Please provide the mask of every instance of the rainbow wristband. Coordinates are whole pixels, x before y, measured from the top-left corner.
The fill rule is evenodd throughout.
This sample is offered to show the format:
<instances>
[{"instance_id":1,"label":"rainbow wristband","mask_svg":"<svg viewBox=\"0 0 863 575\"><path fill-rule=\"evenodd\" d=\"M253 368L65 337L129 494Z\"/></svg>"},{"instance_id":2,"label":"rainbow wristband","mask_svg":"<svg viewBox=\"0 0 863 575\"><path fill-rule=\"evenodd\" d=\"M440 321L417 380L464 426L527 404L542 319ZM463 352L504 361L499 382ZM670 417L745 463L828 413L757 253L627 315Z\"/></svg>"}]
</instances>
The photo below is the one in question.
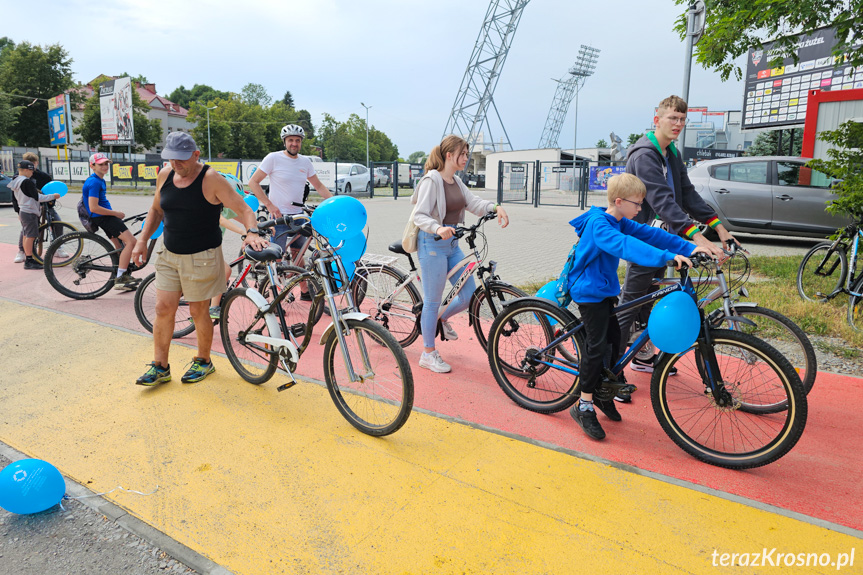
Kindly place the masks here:
<instances>
[{"instance_id":1,"label":"rainbow wristband","mask_svg":"<svg viewBox=\"0 0 863 575\"><path fill-rule=\"evenodd\" d=\"M710 228L714 228L718 226L721 222L718 217L714 216L714 217L707 221L706 223Z\"/></svg>"},{"instance_id":2,"label":"rainbow wristband","mask_svg":"<svg viewBox=\"0 0 863 575\"><path fill-rule=\"evenodd\" d=\"M692 239L697 232L699 231L697 226L693 224L689 227L683 232L683 235L689 239Z\"/></svg>"}]
</instances>

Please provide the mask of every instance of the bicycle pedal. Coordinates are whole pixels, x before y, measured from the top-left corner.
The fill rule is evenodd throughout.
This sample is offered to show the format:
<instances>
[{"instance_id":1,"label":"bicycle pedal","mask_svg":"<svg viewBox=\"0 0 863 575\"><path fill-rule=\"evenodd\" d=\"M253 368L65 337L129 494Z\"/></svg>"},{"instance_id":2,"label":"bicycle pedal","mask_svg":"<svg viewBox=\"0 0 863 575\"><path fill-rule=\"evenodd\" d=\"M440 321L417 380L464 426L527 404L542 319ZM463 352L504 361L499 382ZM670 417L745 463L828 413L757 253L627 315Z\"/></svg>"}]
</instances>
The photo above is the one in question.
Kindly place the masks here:
<instances>
[{"instance_id":1,"label":"bicycle pedal","mask_svg":"<svg viewBox=\"0 0 863 575\"><path fill-rule=\"evenodd\" d=\"M296 385L298 383L294 380L291 380L278 387L277 386L277 391L280 392L287 390Z\"/></svg>"}]
</instances>

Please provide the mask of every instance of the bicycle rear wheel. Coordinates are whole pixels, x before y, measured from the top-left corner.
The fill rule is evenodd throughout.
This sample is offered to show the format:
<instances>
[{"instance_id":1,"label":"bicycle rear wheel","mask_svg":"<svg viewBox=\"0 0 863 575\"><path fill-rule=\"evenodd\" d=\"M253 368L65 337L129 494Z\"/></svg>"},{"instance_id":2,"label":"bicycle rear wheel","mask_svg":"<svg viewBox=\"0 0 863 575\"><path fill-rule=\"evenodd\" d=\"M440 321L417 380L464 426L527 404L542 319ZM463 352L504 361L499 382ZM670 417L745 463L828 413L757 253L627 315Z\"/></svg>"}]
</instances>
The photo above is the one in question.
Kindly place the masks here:
<instances>
[{"instance_id":1,"label":"bicycle rear wheel","mask_svg":"<svg viewBox=\"0 0 863 575\"><path fill-rule=\"evenodd\" d=\"M847 256L842 245L831 251L832 242L825 242L816 245L805 255L798 269L797 278L797 290L802 299L809 301L826 301L826 296L833 293L842 287L848 272Z\"/></svg>"},{"instance_id":2,"label":"bicycle rear wheel","mask_svg":"<svg viewBox=\"0 0 863 575\"><path fill-rule=\"evenodd\" d=\"M403 350L393 336L384 327L367 318L362 320L350 319L345 320L348 330L344 335L346 347L342 350L335 330L340 328L338 324L333 327L325 344L323 362L326 382L331 396L340 413L357 429L371 436L382 436L390 434L401 428L408 419L413 405L414 389L411 369ZM345 357L349 358L351 366L359 379L353 383L349 377Z\"/></svg>"},{"instance_id":3,"label":"bicycle rear wheel","mask_svg":"<svg viewBox=\"0 0 863 575\"><path fill-rule=\"evenodd\" d=\"M503 308L503 302L527 296L525 292L504 282L492 281L489 285L488 293L481 284L474 293L469 304L469 317L479 344L486 350L488 341L487 334L491 324L496 316Z\"/></svg>"},{"instance_id":4,"label":"bicycle rear wheel","mask_svg":"<svg viewBox=\"0 0 863 575\"><path fill-rule=\"evenodd\" d=\"M68 223L59 221L52 224L45 223L41 225L37 231L37 235L34 241L32 254L34 259L40 264L44 264L43 254L49 245L58 238L65 234L78 231L74 226ZM71 259L72 254L67 254L61 251L58 255L55 251L57 259L53 264L58 267L67 264Z\"/></svg>"},{"instance_id":5,"label":"bicycle rear wheel","mask_svg":"<svg viewBox=\"0 0 863 575\"><path fill-rule=\"evenodd\" d=\"M155 273L152 273L142 280L136 290L134 302L135 313L140 323L148 332L152 333L155 319L156 296ZM172 338L176 339L186 336L196 329L190 313L189 304L181 297L175 316L175 324Z\"/></svg>"},{"instance_id":6,"label":"bicycle rear wheel","mask_svg":"<svg viewBox=\"0 0 863 575\"><path fill-rule=\"evenodd\" d=\"M237 373L246 381L258 385L265 383L271 379L277 368L278 358L276 354L268 352L272 348L267 344L247 343L245 339L247 334L254 334L280 338L280 334L271 334L263 317L255 318L259 311L258 307L246 294L246 287L229 291L223 299L220 322L220 334L227 357Z\"/></svg>"},{"instance_id":7,"label":"bicycle rear wheel","mask_svg":"<svg viewBox=\"0 0 863 575\"><path fill-rule=\"evenodd\" d=\"M487 351L491 370L501 389L518 405L528 410L540 413L554 413L568 408L578 399L578 375L550 366L562 359L574 362L576 371L584 347L583 336L580 332L544 352L539 353L553 342L559 330L573 325L575 321L571 314L549 302L533 298L508 305L496 318L490 327Z\"/></svg>"},{"instance_id":8,"label":"bicycle rear wheel","mask_svg":"<svg viewBox=\"0 0 863 575\"><path fill-rule=\"evenodd\" d=\"M700 339L692 348L681 354L664 354L655 369L651 381L651 398L654 412L664 431L678 446L697 459L716 466L741 469L763 466L780 458L793 448L803 432L807 417L807 404L801 381L788 361L775 349L751 335L729 330L711 330L713 345L722 378L722 387L719 401L714 395L706 378ZM785 405L782 410L754 413L743 405ZM677 375L670 377L671 368L677 368Z\"/></svg>"},{"instance_id":9,"label":"bicycle rear wheel","mask_svg":"<svg viewBox=\"0 0 863 575\"><path fill-rule=\"evenodd\" d=\"M402 347L410 346L417 338L420 332L419 318L421 311L422 297L413 283L409 283L396 294L396 288L408 278L398 270L387 266L360 267L356 271L352 286L354 300L360 312L368 314L375 322L379 323L391 333Z\"/></svg>"},{"instance_id":10,"label":"bicycle rear wheel","mask_svg":"<svg viewBox=\"0 0 863 575\"><path fill-rule=\"evenodd\" d=\"M48 246L44 256L44 273L51 286L64 296L79 300L94 299L110 291L114 284L119 258L113 245L106 239L98 235L88 232L79 231L63 235ZM62 253L70 257L62 257L58 252Z\"/></svg>"},{"instance_id":11,"label":"bicycle rear wheel","mask_svg":"<svg viewBox=\"0 0 863 575\"><path fill-rule=\"evenodd\" d=\"M754 322L756 325L748 325L742 322L727 322L728 328L752 335L764 341L773 347L788 359L802 381L805 393L809 394L817 376L817 360L813 346L803 330L789 318L773 310L759 306L750 306L738 304L733 306L734 313Z\"/></svg>"}]
</instances>

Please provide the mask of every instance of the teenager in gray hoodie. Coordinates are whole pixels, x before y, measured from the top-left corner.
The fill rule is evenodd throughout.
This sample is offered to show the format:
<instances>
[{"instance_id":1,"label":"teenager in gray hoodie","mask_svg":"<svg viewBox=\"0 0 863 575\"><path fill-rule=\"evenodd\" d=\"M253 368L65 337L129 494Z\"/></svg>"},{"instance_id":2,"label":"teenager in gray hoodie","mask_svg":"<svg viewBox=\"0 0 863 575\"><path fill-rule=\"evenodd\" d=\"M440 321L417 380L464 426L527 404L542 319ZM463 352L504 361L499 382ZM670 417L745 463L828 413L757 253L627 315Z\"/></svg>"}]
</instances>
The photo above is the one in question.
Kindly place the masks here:
<instances>
[{"instance_id":1,"label":"teenager in gray hoodie","mask_svg":"<svg viewBox=\"0 0 863 575\"><path fill-rule=\"evenodd\" d=\"M23 245L25 256L24 269L31 270L42 269L42 265L35 261L32 256L34 241L38 232L40 212L40 203L52 201L60 198L59 194L51 194L47 195L40 193L32 179L36 166L30 161L24 160L18 164L18 176L8 185L13 191L19 212L19 219L22 225Z\"/></svg>"}]
</instances>

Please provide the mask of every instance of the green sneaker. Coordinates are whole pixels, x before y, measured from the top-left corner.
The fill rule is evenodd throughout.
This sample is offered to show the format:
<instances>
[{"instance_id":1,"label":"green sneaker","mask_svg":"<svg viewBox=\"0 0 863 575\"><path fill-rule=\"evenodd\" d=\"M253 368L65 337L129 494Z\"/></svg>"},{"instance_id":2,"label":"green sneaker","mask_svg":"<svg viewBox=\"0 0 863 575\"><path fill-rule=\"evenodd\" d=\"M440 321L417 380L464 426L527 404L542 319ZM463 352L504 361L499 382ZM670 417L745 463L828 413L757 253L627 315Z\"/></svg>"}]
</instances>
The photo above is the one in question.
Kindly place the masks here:
<instances>
[{"instance_id":1,"label":"green sneaker","mask_svg":"<svg viewBox=\"0 0 863 575\"><path fill-rule=\"evenodd\" d=\"M136 384L146 386L154 386L163 383L171 382L170 366L164 367L153 362L149 364L149 369L140 377L136 380Z\"/></svg>"},{"instance_id":2,"label":"green sneaker","mask_svg":"<svg viewBox=\"0 0 863 575\"><path fill-rule=\"evenodd\" d=\"M215 372L215 368L211 361L208 362L202 358L195 357L193 361L192 365L188 371L182 376L181 381L183 383L195 383L201 381L210 374Z\"/></svg>"}]
</instances>

